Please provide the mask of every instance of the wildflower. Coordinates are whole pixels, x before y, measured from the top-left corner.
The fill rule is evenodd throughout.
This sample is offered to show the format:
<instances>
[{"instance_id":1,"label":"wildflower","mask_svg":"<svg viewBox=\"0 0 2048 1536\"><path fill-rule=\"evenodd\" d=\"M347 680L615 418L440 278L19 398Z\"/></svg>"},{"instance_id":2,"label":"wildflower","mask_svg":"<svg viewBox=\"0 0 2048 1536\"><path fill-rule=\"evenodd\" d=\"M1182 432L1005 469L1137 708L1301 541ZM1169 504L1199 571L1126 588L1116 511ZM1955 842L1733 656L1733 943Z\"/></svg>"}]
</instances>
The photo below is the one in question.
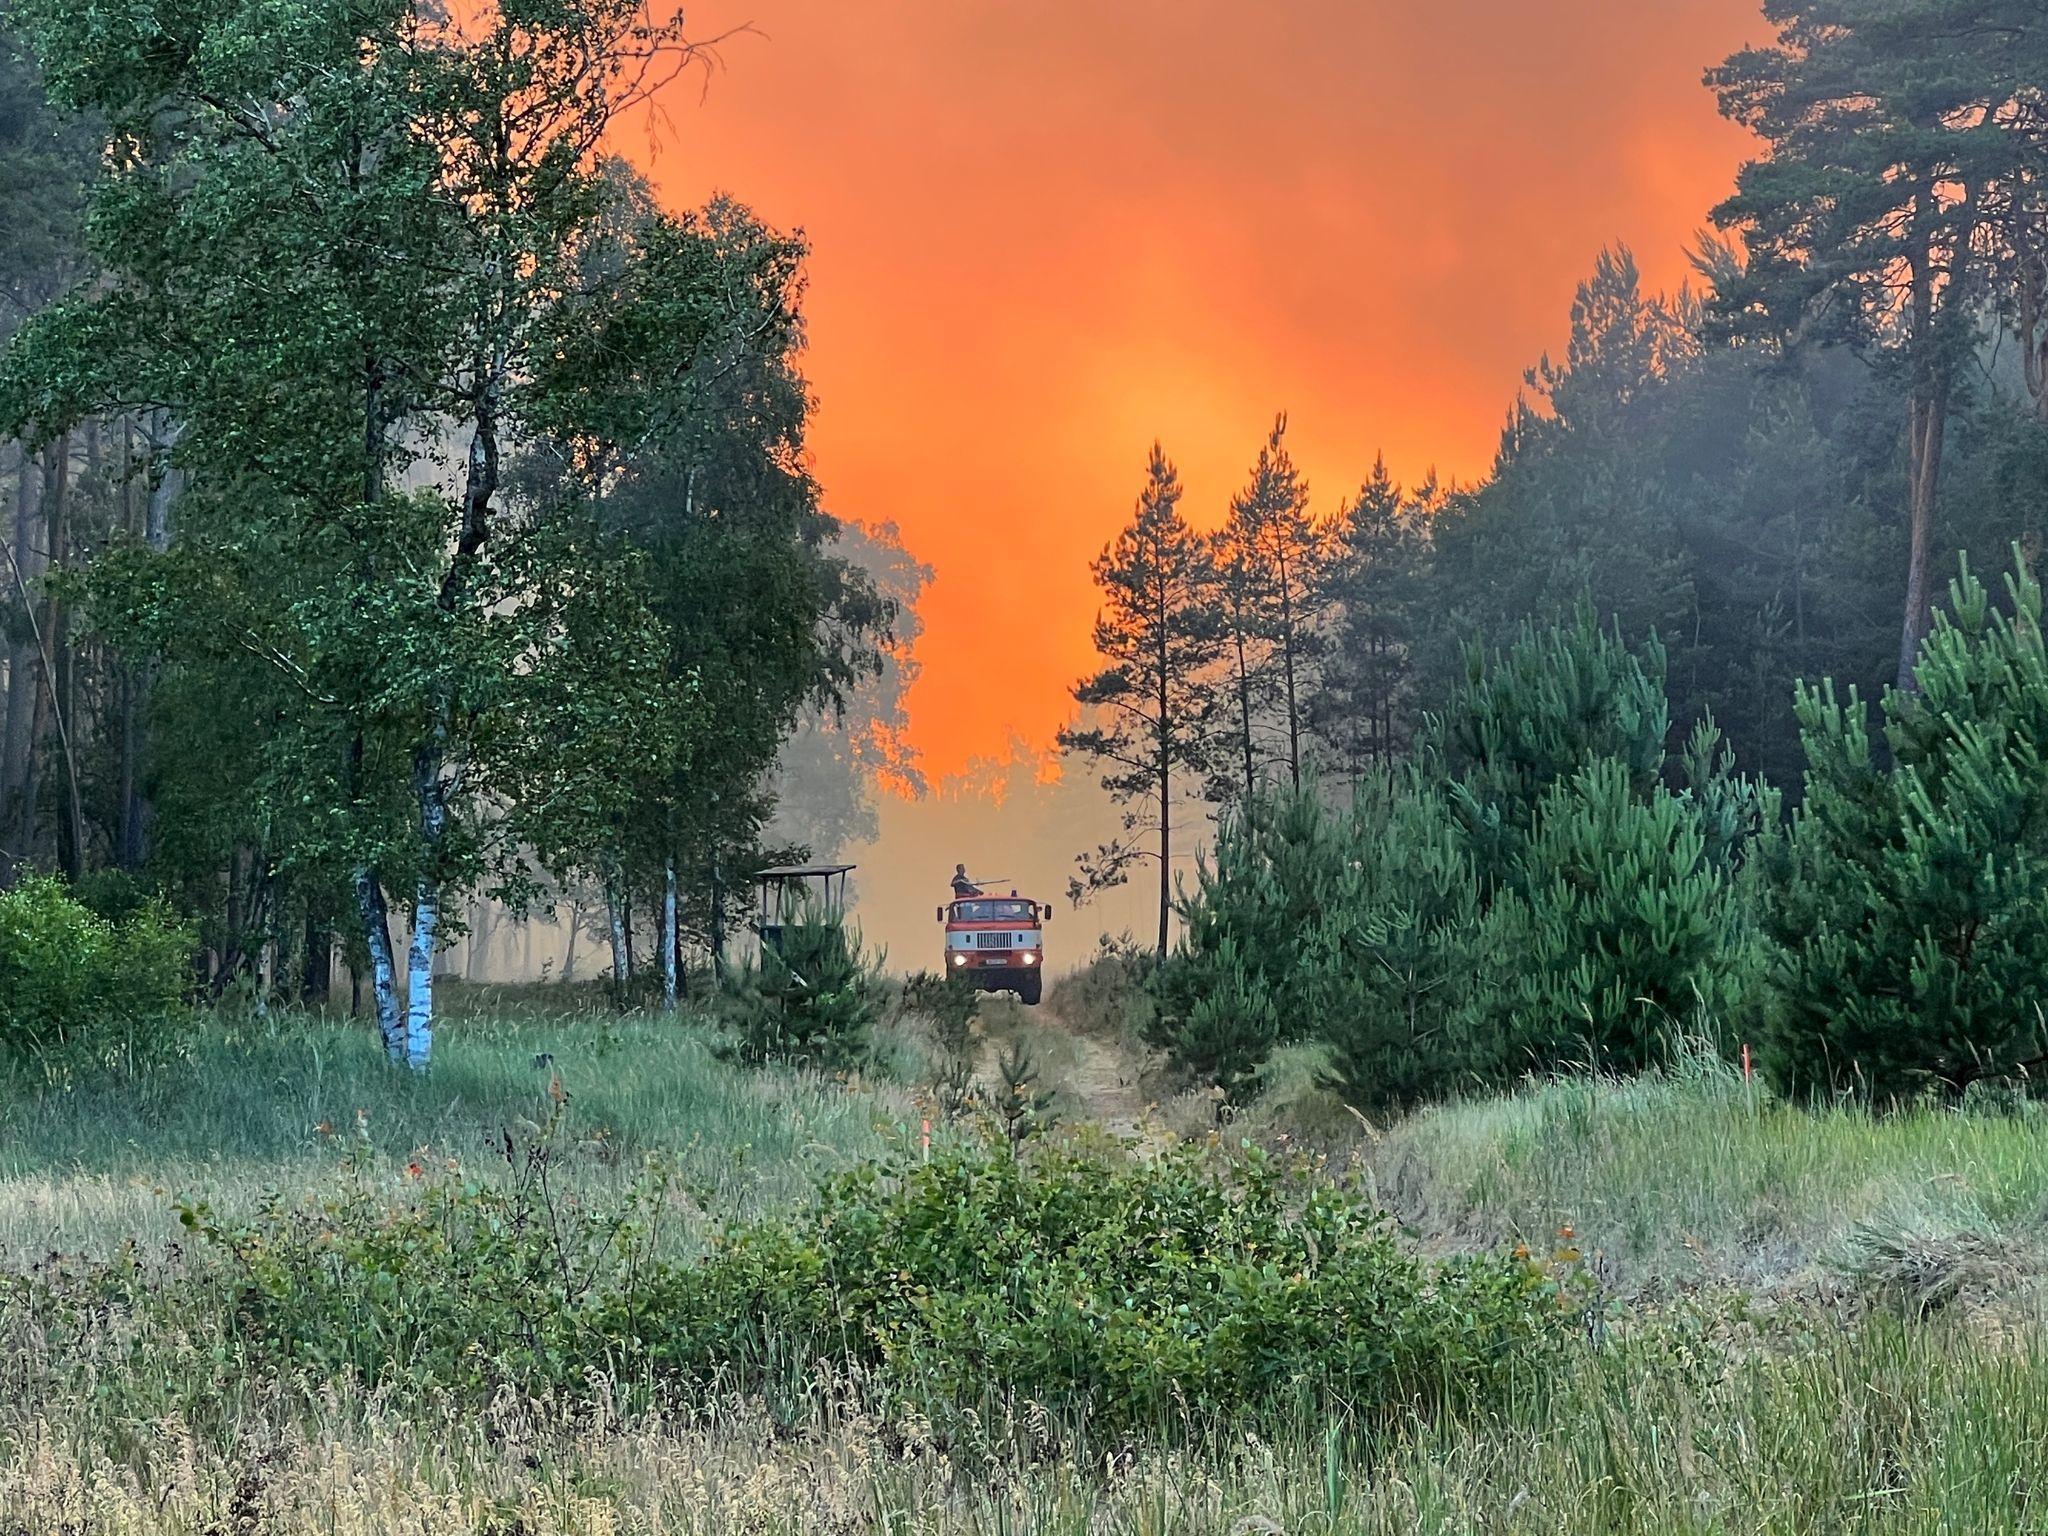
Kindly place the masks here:
<instances>
[{"instance_id":1,"label":"wildflower","mask_svg":"<svg viewBox=\"0 0 2048 1536\"><path fill-rule=\"evenodd\" d=\"M548 1092L550 1098L555 1104L560 1105L565 1102L567 1095L560 1078L557 1073L551 1079Z\"/></svg>"},{"instance_id":2,"label":"wildflower","mask_svg":"<svg viewBox=\"0 0 2048 1536\"><path fill-rule=\"evenodd\" d=\"M1575 1236L1575 1228L1568 1223L1561 1226L1557 1231L1560 1238L1570 1242Z\"/></svg>"},{"instance_id":3,"label":"wildflower","mask_svg":"<svg viewBox=\"0 0 2048 1536\"><path fill-rule=\"evenodd\" d=\"M409 1160L406 1166L406 1171L409 1178L418 1179L423 1177L425 1170L417 1160Z\"/></svg>"},{"instance_id":4,"label":"wildflower","mask_svg":"<svg viewBox=\"0 0 2048 1536\"><path fill-rule=\"evenodd\" d=\"M334 1131L330 1121L323 1120L316 1125L315 1129L317 1134L324 1138L333 1137Z\"/></svg>"}]
</instances>

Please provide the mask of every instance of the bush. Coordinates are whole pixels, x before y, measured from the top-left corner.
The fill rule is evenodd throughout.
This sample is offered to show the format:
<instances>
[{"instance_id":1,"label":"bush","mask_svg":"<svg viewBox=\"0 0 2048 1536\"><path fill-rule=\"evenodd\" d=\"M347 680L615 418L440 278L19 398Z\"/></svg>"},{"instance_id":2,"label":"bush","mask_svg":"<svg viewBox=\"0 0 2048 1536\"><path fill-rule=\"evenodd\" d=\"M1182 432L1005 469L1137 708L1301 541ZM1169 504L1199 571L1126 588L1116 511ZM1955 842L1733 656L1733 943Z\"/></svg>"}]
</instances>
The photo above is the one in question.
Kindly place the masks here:
<instances>
[{"instance_id":1,"label":"bush","mask_svg":"<svg viewBox=\"0 0 2048 1536\"><path fill-rule=\"evenodd\" d=\"M1151 984L1160 962L1158 953L1127 934L1099 936L1096 952L1072 972L1055 980L1047 1002L1068 1029L1132 1046L1146 1039L1156 1010Z\"/></svg>"},{"instance_id":2,"label":"bush","mask_svg":"<svg viewBox=\"0 0 2048 1536\"><path fill-rule=\"evenodd\" d=\"M733 1234L703 1270L682 1278L694 1301L680 1310L657 1309L652 1348L696 1369L745 1359L761 1318L815 1359L871 1366L925 1406L983 1409L1030 1400L1075 1415L1103 1436L1193 1421L1243 1428L1243 1416L1337 1398L1367 1419L1482 1402L1539 1357L1560 1318L1558 1279L1546 1266L1509 1258L1428 1263L1403 1246L1377 1208L1301 1163L1277 1164L1253 1152L1228 1164L1185 1146L1147 1161L1046 1147L1029 1159L973 1148L934 1153L930 1162L866 1167L832 1182L815 1211L792 1223L759 1225Z\"/></svg>"},{"instance_id":3,"label":"bush","mask_svg":"<svg viewBox=\"0 0 2048 1536\"><path fill-rule=\"evenodd\" d=\"M1661 651L1631 653L1583 612L1571 629L1526 631L1503 656L1470 656L1471 673L1411 767L1361 780L1348 812L1329 809L1313 784L1263 797L1222 822L1212 860L1201 863L1180 946L1160 972L1156 1039L1174 1060L1242 1095L1273 1046L1318 1037L1331 1046L1329 1083L1361 1111L1400 1110L1459 1089L1500 1085L1523 1073L1586 1065L1632 1071L1660 1056L1678 1024L1731 1008L1746 997L1756 949L1747 908L1749 847L1777 809L1771 793L1735 773L1710 719L1701 723L1677 764L1666 753Z\"/></svg>"},{"instance_id":4,"label":"bush","mask_svg":"<svg viewBox=\"0 0 2048 1536\"><path fill-rule=\"evenodd\" d=\"M1689 1024L1724 1019L1742 1002L1750 948L1739 869L1727 861L1726 850L1747 841L1770 810L1769 796L1750 790L1744 819L1718 852L1697 799L1655 785L1645 794L1632 787L1619 763L1604 759L1552 787L1539 809L1516 871L1515 887L1494 910L1495 946L1522 957L1496 999L1511 1057L1545 1070L1580 1061L1602 1071L1633 1073L1662 1060ZM1708 786L1736 785L1720 799L1740 804L1746 781L1729 779L1722 764Z\"/></svg>"},{"instance_id":5,"label":"bush","mask_svg":"<svg viewBox=\"0 0 2048 1536\"><path fill-rule=\"evenodd\" d=\"M842 1071L867 1063L873 1052L872 1030L884 1012L885 993L876 962L869 960L857 935L835 920L815 919L783 925L777 943L763 946L758 962L740 973L734 993L734 1033L729 1052L742 1063L759 1066L771 1061L797 1062L824 1071Z\"/></svg>"},{"instance_id":6,"label":"bush","mask_svg":"<svg viewBox=\"0 0 2048 1536\"><path fill-rule=\"evenodd\" d=\"M1803 803L1770 857L1766 924L1777 941L1762 1064L1781 1088L1794 1091L1857 1090L1891 1103L1931 1089L1953 1097L1985 1078L2040 1082L2048 1057L2041 999L2048 994L2048 655L2042 643L2042 591L2020 562L2008 583L2013 613L1996 612L1968 565L1951 588L1952 614L1938 614L1916 667L1917 692L1885 691L1881 709L1890 767L1876 755L1866 710L1853 688L1844 705L1829 686L1800 689L1797 703L1807 761Z\"/></svg>"},{"instance_id":7,"label":"bush","mask_svg":"<svg viewBox=\"0 0 2048 1536\"><path fill-rule=\"evenodd\" d=\"M359 1169L335 1197L299 1206L273 1201L247 1222L227 1223L201 1205L183 1211L194 1249L169 1272L138 1263L131 1252L99 1269L56 1265L21 1283L58 1360L88 1362L107 1347L131 1360L160 1341L185 1363L168 1374L201 1396L227 1384L357 1381L386 1395L476 1412L501 1395L689 1404L742 1391L776 1406L813 1392L821 1376L857 1384L876 1409L909 1408L961 1431L1033 1405L1103 1438L1208 1427L1237 1434L1266 1414L1333 1406L1371 1421L1464 1408L1547 1371L1579 1290L1572 1266L1508 1256L1429 1262L1401 1243L1379 1209L1309 1166L1183 1147L1141 1161L1117 1149L1091 1154L1038 1142L1022 1156L998 1145L934 1148L929 1159L866 1165L830 1180L801 1215L731 1227L695 1262L661 1261L651 1249L666 1184L656 1174L620 1209L598 1210L551 1186L545 1132L499 1182L416 1168L396 1201L387 1180Z\"/></svg>"},{"instance_id":8,"label":"bush","mask_svg":"<svg viewBox=\"0 0 2048 1536\"><path fill-rule=\"evenodd\" d=\"M142 903L118 923L99 916L75 899L59 879L33 876L0 895L0 1059L38 1062L48 1067L102 1066L172 1050L179 1040L184 996L190 979L191 935L161 903Z\"/></svg>"},{"instance_id":9,"label":"bush","mask_svg":"<svg viewBox=\"0 0 2048 1536\"><path fill-rule=\"evenodd\" d=\"M1508 650L1491 656L1475 644L1465 652L1465 674L1442 713L1428 720L1422 757L1441 765L1472 847L1482 881L1511 884L1522 845L1533 830L1539 807L1552 787L1597 762L1612 763L1635 795L1647 795L1666 769L1670 721L1665 689L1665 652L1653 637L1638 654L1600 626L1590 605L1582 602L1569 626L1543 628L1525 622Z\"/></svg>"}]
</instances>

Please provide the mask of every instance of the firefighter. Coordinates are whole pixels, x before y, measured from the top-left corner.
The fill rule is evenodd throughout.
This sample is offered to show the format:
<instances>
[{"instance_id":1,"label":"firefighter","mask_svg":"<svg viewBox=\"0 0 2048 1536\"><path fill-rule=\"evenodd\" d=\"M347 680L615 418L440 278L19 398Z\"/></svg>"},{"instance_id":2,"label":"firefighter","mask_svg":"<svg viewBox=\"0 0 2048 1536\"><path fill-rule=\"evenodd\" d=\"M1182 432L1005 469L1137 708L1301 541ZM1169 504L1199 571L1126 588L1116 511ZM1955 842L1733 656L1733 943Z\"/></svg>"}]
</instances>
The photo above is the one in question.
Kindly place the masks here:
<instances>
[{"instance_id":1,"label":"firefighter","mask_svg":"<svg viewBox=\"0 0 2048 1536\"><path fill-rule=\"evenodd\" d=\"M973 883L967 875L964 863L956 864L955 872L951 882L953 895L957 899L977 897L982 894L980 888Z\"/></svg>"}]
</instances>

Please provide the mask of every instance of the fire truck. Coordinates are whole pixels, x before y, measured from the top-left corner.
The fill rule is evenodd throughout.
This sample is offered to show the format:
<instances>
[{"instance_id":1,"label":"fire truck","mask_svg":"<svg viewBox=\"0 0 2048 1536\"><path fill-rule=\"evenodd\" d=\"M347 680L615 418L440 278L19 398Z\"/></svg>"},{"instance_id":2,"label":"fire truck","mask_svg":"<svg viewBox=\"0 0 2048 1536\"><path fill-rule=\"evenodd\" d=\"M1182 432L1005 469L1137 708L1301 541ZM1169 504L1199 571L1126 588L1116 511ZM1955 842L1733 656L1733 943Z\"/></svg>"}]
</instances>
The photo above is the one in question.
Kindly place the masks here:
<instances>
[{"instance_id":1,"label":"fire truck","mask_svg":"<svg viewBox=\"0 0 2048 1536\"><path fill-rule=\"evenodd\" d=\"M956 898L937 909L937 918L944 925L947 972L962 977L979 991L1013 991L1024 1005L1036 1005L1041 1001L1044 969L1043 925L1052 919L1052 907L1019 897L1013 890L1008 896L980 895Z\"/></svg>"}]
</instances>

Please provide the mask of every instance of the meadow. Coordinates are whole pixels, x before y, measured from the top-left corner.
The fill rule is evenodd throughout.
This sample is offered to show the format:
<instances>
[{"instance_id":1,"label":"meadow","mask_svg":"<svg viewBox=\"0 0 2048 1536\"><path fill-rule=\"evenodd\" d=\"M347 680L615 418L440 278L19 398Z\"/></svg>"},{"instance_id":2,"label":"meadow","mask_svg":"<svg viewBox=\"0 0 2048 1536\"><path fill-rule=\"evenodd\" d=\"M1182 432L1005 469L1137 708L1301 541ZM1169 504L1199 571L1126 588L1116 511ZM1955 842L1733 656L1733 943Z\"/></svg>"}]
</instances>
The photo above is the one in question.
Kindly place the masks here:
<instances>
[{"instance_id":1,"label":"meadow","mask_svg":"<svg viewBox=\"0 0 2048 1536\"><path fill-rule=\"evenodd\" d=\"M844 1081L727 1064L709 1022L609 1016L547 995L484 993L465 997L432 1075L392 1073L359 1026L286 1014L209 1024L189 1058L125 1079L14 1086L0 1114L0 1533L218 1533L1009 1532L2013 1532L2048 1530L2048 1335L2039 1278L2048 1271L2048 1121L2032 1110L1794 1110L1708 1061L1629 1081L1562 1079L1373 1126L1331 1105L1301 1052L1279 1063L1266 1098L1218 1131L1199 1100L1146 1108L1141 1137L1111 1146L1089 1122L1113 1037L991 1015L990 1031L1029 1040L1044 1061L1058 1116L1027 1160L1072 1143L1096 1158L1155 1159L1177 1134L1195 1160L1308 1147L1312 1164L1390 1207L1404 1249L1440 1256L1528 1249L1572 1279L1570 1326L1469 1410L1379 1414L1324 1397L1289 1411L1105 1435L1023 1395L954 1418L877 1394L857 1371L814 1370L773 1396L736 1384L653 1401L622 1376L470 1399L317 1369L246 1365L233 1331L175 1330L147 1309L59 1316L41 1283L59 1271L132 1263L160 1293L195 1284L176 1202L204 1201L227 1222L348 1187L399 1210L452 1160L485 1188L517 1177L517 1148L551 1135L555 1178L591 1209L632 1198L650 1158L666 1169L664 1252L687 1257L722 1226L803 1209L819 1179L914 1149L922 1118L914 1037L896 1041L897 1071Z\"/></svg>"}]
</instances>

